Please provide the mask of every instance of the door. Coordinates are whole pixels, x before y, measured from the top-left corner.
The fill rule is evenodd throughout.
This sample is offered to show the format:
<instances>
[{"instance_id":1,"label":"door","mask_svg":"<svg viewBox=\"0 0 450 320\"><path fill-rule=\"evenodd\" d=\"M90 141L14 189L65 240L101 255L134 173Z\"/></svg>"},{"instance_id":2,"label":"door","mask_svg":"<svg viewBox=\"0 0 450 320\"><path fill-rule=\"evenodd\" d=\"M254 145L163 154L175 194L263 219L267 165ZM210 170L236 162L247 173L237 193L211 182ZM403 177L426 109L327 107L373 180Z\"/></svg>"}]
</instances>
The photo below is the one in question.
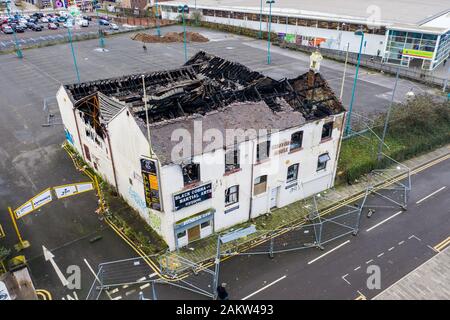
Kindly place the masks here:
<instances>
[{"instance_id":1,"label":"door","mask_svg":"<svg viewBox=\"0 0 450 320\"><path fill-rule=\"evenodd\" d=\"M278 191L279 187L277 188L275 188L271 190L270 207L271 208L277 207L277 203Z\"/></svg>"},{"instance_id":2,"label":"door","mask_svg":"<svg viewBox=\"0 0 450 320\"><path fill-rule=\"evenodd\" d=\"M200 225L198 225L193 227L189 229L188 230L188 242L191 242L200 238Z\"/></svg>"}]
</instances>

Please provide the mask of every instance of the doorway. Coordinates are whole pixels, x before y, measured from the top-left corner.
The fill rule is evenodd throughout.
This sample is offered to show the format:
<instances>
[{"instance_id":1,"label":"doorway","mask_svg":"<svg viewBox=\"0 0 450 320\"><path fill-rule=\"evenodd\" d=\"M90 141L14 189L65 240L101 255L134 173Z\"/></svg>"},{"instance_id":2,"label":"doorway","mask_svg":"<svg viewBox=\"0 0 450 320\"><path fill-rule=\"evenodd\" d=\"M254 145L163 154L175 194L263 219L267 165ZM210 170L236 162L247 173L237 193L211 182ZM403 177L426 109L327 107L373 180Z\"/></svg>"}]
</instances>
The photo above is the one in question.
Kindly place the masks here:
<instances>
[{"instance_id":1,"label":"doorway","mask_svg":"<svg viewBox=\"0 0 450 320\"><path fill-rule=\"evenodd\" d=\"M277 207L278 194L279 188L279 187L272 189L271 192L270 203L270 207L271 209Z\"/></svg>"},{"instance_id":2,"label":"doorway","mask_svg":"<svg viewBox=\"0 0 450 320\"><path fill-rule=\"evenodd\" d=\"M200 239L200 225L197 225L189 229L188 230L188 242L190 242L194 241L198 239Z\"/></svg>"}]
</instances>

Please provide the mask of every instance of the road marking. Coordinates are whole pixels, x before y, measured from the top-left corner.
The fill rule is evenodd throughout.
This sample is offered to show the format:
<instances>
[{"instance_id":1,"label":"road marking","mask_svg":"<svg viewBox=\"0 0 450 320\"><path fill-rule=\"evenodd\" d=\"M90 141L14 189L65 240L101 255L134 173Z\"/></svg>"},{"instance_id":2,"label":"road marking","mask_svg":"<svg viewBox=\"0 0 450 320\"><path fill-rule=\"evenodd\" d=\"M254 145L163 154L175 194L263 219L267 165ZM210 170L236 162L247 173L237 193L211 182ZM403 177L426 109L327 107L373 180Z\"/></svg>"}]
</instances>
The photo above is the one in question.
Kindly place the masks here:
<instances>
[{"instance_id":1,"label":"road marking","mask_svg":"<svg viewBox=\"0 0 450 320\"><path fill-rule=\"evenodd\" d=\"M377 256L378 258L384 255L384 252L381 253Z\"/></svg>"},{"instance_id":2,"label":"road marking","mask_svg":"<svg viewBox=\"0 0 450 320\"><path fill-rule=\"evenodd\" d=\"M450 244L450 237L449 237L446 239L434 246L434 249L439 252L443 250L444 248Z\"/></svg>"},{"instance_id":3,"label":"road marking","mask_svg":"<svg viewBox=\"0 0 450 320\"><path fill-rule=\"evenodd\" d=\"M137 282L141 282L145 280L147 278L145 276L137 280Z\"/></svg>"},{"instance_id":4,"label":"road marking","mask_svg":"<svg viewBox=\"0 0 450 320\"><path fill-rule=\"evenodd\" d=\"M150 283L148 283L139 287L140 289L141 290L142 290L150 286Z\"/></svg>"},{"instance_id":5,"label":"road marking","mask_svg":"<svg viewBox=\"0 0 450 320\"><path fill-rule=\"evenodd\" d=\"M400 241L398 244L398 245L402 245L405 241Z\"/></svg>"},{"instance_id":6,"label":"road marking","mask_svg":"<svg viewBox=\"0 0 450 320\"><path fill-rule=\"evenodd\" d=\"M122 299L122 296L118 296L112 299L113 300L118 300Z\"/></svg>"},{"instance_id":7,"label":"road marking","mask_svg":"<svg viewBox=\"0 0 450 320\"><path fill-rule=\"evenodd\" d=\"M390 251L394 250L395 247L392 247L387 250Z\"/></svg>"},{"instance_id":8,"label":"road marking","mask_svg":"<svg viewBox=\"0 0 450 320\"><path fill-rule=\"evenodd\" d=\"M352 284L347 280L345 279L348 275L349 274L345 274L345 275L341 277L344 281L350 285Z\"/></svg>"},{"instance_id":9,"label":"road marking","mask_svg":"<svg viewBox=\"0 0 450 320\"><path fill-rule=\"evenodd\" d=\"M149 277L150 278L154 277L158 275L155 271L154 273L150 274Z\"/></svg>"},{"instance_id":10,"label":"road marking","mask_svg":"<svg viewBox=\"0 0 450 320\"><path fill-rule=\"evenodd\" d=\"M356 271L360 269L362 267L360 266L357 267L353 270Z\"/></svg>"},{"instance_id":11,"label":"road marking","mask_svg":"<svg viewBox=\"0 0 450 320\"><path fill-rule=\"evenodd\" d=\"M94 271L90 264L88 262L86 258L83 259L85 263L90 271L94 276L94 277L96 280L97 281L101 284L102 283L95 272ZM107 290L105 290L105 291L107 295L110 300L112 299L111 296Z\"/></svg>"},{"instance_id":12,"label":"road marking","mask_svg":"<svg viewBox=\"0 0 450 320\"><path fill-rule=\"evenodd\" d=\"M413 238L414 238L419 241L421 241L421 239L414 235L410 235L412 236L408 237L409 240Z\"/></svg>"},{"instance_id":13,"label":"road marking","mask_svg":"<svg viewBox=\"0 0 450 320\"><path fill-rule=\"evenodd\" d=\"M111 289L110 294L112 294L116 293L120 290L117 288L116 288L112 290Z\"/></svg>"},{"instance_id":14,"label":"road marking","mask_svg":"<svg viewBox=\"0 0 450 320\"><path fill-rule=\"evenodd\" d=\"M445 189L447 187L445 186L433 192L427 196L423 198L416 202L416 204L420 204L420 203L436 194L441 191Z\"/></svg>"},{"instance_id":15,"label":"road marking","mask_svg":"<svg viewBox=\"0 0 450 320\"><path fill-rule=\"evenodd\" d=\"M355 300L367 300L367 297L364 295L358 290L357 293L358 291L359 295Z\"/></svg>"},{"instance_id":16,"label":"road marking","mask_svg":"<svg viewBox=\"0 0 450 320\"><path fill-rule=\"evenodd\" d=\"M243 298L240 300L246 300L251 297L260 292L275 284L280 281L286 278L286 275L285 275L280 278L265 286L258 290Z\"/></svg>"},{"instance_id":17,"label":"road marking","mask_svg":"<svg viewBox=\"0 0 450 320\"><path fill-rule=\"evenodd\" d=\"M404 211L400 211L391 216L378 223L370 228L365 231L368 232L382 224L388 221L398 215L402 213Z\"/></svg>"},{"instance_id":18,"label":"road marking","mask_svg":"<svg viewBox=\"0 0 450 320\"><path fill-rule=\"evenodd\" d=\"M374 261L373 259L366 261L366 264L368 264Z\"/></svg>"},{"instance_id":19,"label":"road marking","mask_svg":"<svg viewBox=\"0 0 450 320\"><path fill-rule=\"evenodd\" d=\"M122 288L125 289L129 287L129 285L123 285Z\"/></svg>"},{"instance_id":20,"label":"road marking","mask_svg":"<svg viewBox=\"0 0 450 320\"><path fill-rule=\"evenodd\" d=\"M429 245L426 246L435 252L438 253L439 251Z\"/></svg>"},{"instance_id":21,"label":"road marking","mask_svg":"<svg viewBox=\"0 0 450 320\"><path fill-rule=\"evenodd\" d=\"M318 257L308 262L308 264L311 264L316 261L327 255L343 246L349 243L351 241L349 240L348 240L343 243L332 249Z\"/></svg>"}]
</instances>

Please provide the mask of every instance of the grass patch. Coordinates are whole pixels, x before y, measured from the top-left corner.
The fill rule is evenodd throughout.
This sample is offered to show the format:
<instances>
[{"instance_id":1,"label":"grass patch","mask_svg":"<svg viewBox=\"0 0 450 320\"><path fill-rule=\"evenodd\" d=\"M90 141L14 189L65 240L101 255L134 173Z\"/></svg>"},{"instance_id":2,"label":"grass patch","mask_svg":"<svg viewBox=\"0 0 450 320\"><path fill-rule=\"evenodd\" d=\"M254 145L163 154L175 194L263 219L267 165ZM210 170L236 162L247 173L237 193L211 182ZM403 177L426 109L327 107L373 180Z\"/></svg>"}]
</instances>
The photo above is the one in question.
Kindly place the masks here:
<instances>
[{"instance_id":1,"label":"grass patch","mask_svg":"<svg viewBox=\"0 0 450 320\"><path fill-rule=\"evenodd\" d=\"M388 147L383 147L383 152L395 160L400 162L450 143L450 102L436 102L432 97L424 95L416 97L406 103L393 105L392 115L385 141ZM374 169L383 169L390 163L386 161L377 162L377 156L379 141L371 132L361 136L355 136L343 141L339 159L338 168L337 184L351 184L363 175L368 173ZM375 121L374 132L381 137L385 116L381 115Z\"/></svg>"}]
</instances>

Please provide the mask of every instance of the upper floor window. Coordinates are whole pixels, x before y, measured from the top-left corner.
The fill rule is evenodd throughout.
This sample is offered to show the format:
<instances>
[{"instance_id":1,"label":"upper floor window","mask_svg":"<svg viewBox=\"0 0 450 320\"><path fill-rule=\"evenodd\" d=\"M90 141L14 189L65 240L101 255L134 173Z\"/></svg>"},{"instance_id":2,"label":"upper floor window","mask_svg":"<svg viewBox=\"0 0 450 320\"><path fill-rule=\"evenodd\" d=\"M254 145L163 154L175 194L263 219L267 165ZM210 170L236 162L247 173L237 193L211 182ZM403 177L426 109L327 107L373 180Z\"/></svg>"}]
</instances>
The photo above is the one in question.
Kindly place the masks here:
<instances>
[{"instance_id":1,"label":"upper floor window","mask_svg":"<svg viewBox=\"0 0 450 320\"><path fill-rule=\"evenodd\" d=\"M323 153L325 154L321 154L318 158L317 171L324 170L326 169L327 163L330 159L330 157L328 153Z\"/></svg>"},{"instance_id":2,"label":"upper floor window","mask_svg":"<svg viewBox=\"0 0 450 320\"><path fill-rule=\"evenodd\" d=\"M288 167L287 176L287 182L291 182L297 180L298 176L298 172L299 164L294 164Z\"/></svg>"},{"instance_id":3,"label":"upper floor window","mask_svg":"<svg viewBox=\"0 0 450 320\"><path fill-rule=\"evenodd\" d=\"M236 185L225 190L225 205L229 205L234 204L239 202L239 187L240 186Z\"/></svg>"},{"instance_id":4,"label":"upper floor window","mask_svg":"<svg viewBox=\"0 0 450 320\"><path fill-rule=\"evenodd\" d=\"M261 161L268 158L269 157L270 147L270 140L267 141L263 142L262 142L257 145L257 161Z\"/></svg>"},{"instance_id":5,"label":"upper floor window","mask_svg":"<svg viewBox=\"0 0 450 320\"><path fill-rule=\"evenodd\" d=\"M264 176L257 177L254 181L254 195L258 195L263 193L266 192L267 184L267 175L262 175Z\"/></svg>"},{"instance_id":6,"label":"upper floor window","mask_svg":"<svg viewBox=\"0 0 450 320\"><path fill-rule=\"evenodd\" d=\"M303 135L303 131L299 131L294 133L291 135L290 147L290 150L300 149L302 146Z\"/></svg>"},{"instance_id":7,"label":"upper floor window","mask_svg":"<svg viewBox=\"0 0 450 320\"><path fill-rule=\"evenodd\" d=\"M191 163L182 166L182 171L184 184L185 186L196 182L200 181L200 165L195 163Z\"/></svg>"},{"instance_id":8,"label":"upper floor window","mask_svg":"<svg viewBox=\"0 0 450 320\"><path fill-rule=\"evenodd\" d=\"M226 151L225 156L225 172L230 172L232 171L240 168L239 161L239 150L237 146L233 149L229 150Z\"/></svg>"},{"instance_id":9,"label":"upper floor window","mask_svg":"<svg viewBox=\"0 0 450 320\"><path fill-rule=\"evenodd\" d=\"M333 122L329 122L324 124L322 129L321 140L328 139L326 138L331 138L332 134L333 126Z\"/></svg>"}]
</instances>

